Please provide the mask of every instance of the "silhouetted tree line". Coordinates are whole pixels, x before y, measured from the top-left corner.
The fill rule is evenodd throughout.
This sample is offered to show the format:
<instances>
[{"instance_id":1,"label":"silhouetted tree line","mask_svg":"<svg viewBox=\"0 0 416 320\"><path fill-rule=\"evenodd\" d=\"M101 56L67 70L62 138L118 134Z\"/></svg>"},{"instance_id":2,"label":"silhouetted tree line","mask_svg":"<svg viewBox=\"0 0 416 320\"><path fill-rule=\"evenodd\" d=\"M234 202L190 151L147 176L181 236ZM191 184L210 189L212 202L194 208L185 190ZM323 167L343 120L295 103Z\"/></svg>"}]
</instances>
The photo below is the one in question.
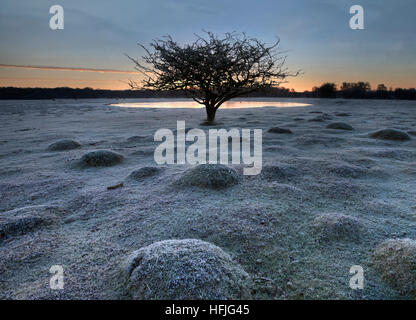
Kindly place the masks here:
<instances>
[{"instance_id":1,"label":"silhouetted tree line","mask_svg":"<svg viewBox=\"0 0 416 320\"><path fill-rule=\"evenodd\" d=\"M319 87L314 87L312 91L296 92L292 89L281 87L266 88L244 95L244 97L282 97L315 98L335 98L358 99L389 99L412 100L416 100L416 89L412 88L408 89L396 88L397 89L388 88L383 84L378 85L376 89L372 90L368 82L364 82L350 83L344 82L338 90L336 83L325 83ZM115 99L136 98L189 98L186 94L178 90L159 91L153 90L107 90L87 88L82 89L65 87L55 88L30 88L0 87L0 99L25 99L29 100L46 99L84 99L107 98Z\"/></svg>"},{"instance_id":2,"label":"silhouetted tree line","mask_svg":"<svg viewBox=\"0 0 416 320\"><path fill-rule=\"evenodd\" d=\"M392 88L388 89L384 84L379 84L375 90L372 90L370 84L367 82L359 82L353 83L347 82L343 82L339 90L337 88L336 83L325 83L318 87L314 87L309 97L328 98L362 99L389 99L412 100L416 100L416 89L414 88L407 89L397 88L393 90Z\"/></svg>"},{"instance_id":3,"label":"silhouetted tree line","mask_svg":"<svg viewBox=\"0 0 416 320\"><path fill-rule=\"evenodd\" d=\"M189 98L185 93L179 90L167 90L163 91L151 90L106 90L87 88L82 89L78 88L61 87L57 88L27 88L5 87L0 87L0 99L25 99L29 100L46 99L84 99L107 98L118 98L122 99L127 98ZM291 97L300 96L301 94L288 89L278 87L280 88L268 88L244 95L247 97Z\"/></svg>"},{"instance_id":4,"label":"silhouetted tree line","mask_svg":"<svg viewBox=\"0 0 416 320\"><path fill-rule=\"evenodd\" d=\"M183 93L175 90L159 92L151 90L107 90L87 88L82 89L78 88L61 87L57 88L27 88L3 87L0 90L0 99L84 99L107 98L171 98L184 97Z\"/></svg>"}]
</instances>

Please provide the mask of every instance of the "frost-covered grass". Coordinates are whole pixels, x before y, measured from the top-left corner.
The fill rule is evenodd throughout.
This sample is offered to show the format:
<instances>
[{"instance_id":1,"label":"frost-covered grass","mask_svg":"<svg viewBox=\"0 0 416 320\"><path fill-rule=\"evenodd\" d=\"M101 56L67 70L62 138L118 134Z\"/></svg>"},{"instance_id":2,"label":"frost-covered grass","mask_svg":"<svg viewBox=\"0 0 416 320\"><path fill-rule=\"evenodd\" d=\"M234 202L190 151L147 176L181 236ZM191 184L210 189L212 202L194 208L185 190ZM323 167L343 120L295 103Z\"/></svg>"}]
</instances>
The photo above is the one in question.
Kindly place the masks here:
<instances>
[{"instance_id":1,"label":"frost-covered grass","mask_svg":"<svg viewBox=\"0 0 416 320\"><path fill-rule=\"evenodd\" d=\"M253 281L251 297L257 299L392 299L408 298L400 289L388 282L372 261L375 248L387 239L416 238L416 137L410 134L410 140L399 141L370 138L370 134L387 127L407 132L415 131L416 103L403 101L373 101L301 100L314 105L309 107L219 110L217 116L222 128L263 128L263 173L252 177L242 175L241 166L233 166L238 182L221 189L200 187L197 182L178 186L178 181L192 171L189 165L164 165L162 170L154 170L153 151L157 144L152 140L153 133L160 128L176 129L176 120L185 120L187 127L210 129L199 125L205 116L203 109L133 109L105 106L112 101L88 100L84 101L58 100L54 101L4 101L0 103L0 116L2 123L0 130L0 216L18 208L41 205L58 207L66 213L44 223L27 223L27 231L8 234L0 243L0 298L89 299L117 299L124 296L125 287L119 271L121 263L133 252L158 241L174 239L199 239L218 246L246 271ZM320 241L312 229L317 218L332 213L348 216L366 230L355 238L354 228L339 238ZM123 161L113 166L80 166L80 159L93 150L109 150L123 156ZM49 290L49 267L57 264L63 265L66 279L64 291ZM350 268L353 264L364 267L365 287L361 292L349 289ZM79 142L80 147L58 152L48 150L49 145L64 138ZM325 129L329 123L342 122L352 126L354 130ZM277 134L266 131L275 127L289 129L293 134ZM124 186L111 190L106 188L124 182Z\"/></svg>"}]
</instances>

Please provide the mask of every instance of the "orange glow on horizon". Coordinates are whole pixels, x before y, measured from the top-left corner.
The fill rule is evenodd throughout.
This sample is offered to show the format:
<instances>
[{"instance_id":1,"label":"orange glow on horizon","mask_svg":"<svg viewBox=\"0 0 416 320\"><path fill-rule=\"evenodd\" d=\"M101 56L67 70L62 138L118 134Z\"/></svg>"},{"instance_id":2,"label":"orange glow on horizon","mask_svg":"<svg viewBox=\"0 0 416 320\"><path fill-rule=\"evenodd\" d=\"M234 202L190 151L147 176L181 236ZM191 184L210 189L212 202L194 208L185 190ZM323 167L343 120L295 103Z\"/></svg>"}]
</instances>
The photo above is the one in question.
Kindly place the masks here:
<instances>
[{"instance_id":1,"label":"orange glow on horizon","mask_svg":"<svg viewBox=\"0 0 416 320\"><path fill-rule=\"evenodd\" d=\"M54 88L59 87L82 88L89 87L94 89L115 90L125 90L130 89L128 83L129 79L140 80L140 76L137 71L110 69L78 68L66 67L11 65L4 65L0 64L0 87L27 87ZM311 91L313 87L318 86L326 82L335 82L339 88L343 82L369 81L373 89L379 84L383 83L389 88L411 88L416 86L411 79L414 77L404 75L398 80L394 80L383 75L370 74L367 76L354 76L345 74L333 75L322 75L306 73L294 78L288 78L288 83L282 83L280 87L284 87L289 89L293 89L298 92Z\"/></svg>"}]
</instances>

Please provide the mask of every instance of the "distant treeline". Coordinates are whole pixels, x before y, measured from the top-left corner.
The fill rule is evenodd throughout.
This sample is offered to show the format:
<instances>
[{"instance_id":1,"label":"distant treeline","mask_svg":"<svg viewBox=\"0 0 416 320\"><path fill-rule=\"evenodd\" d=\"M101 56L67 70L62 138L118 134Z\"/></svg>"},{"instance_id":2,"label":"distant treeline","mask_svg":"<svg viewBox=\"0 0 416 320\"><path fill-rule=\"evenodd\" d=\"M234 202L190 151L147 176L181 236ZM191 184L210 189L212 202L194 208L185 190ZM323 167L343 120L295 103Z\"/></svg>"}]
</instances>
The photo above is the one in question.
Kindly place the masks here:
<instances>
[{"instance_id":1,"label":"distant treeline","mask_svg":"<svg viewBox=\"0 0 416 320\"><path fill-rule=\"evenodd\" d=\"M364 82L350 83L344 82L340 88L338 89L335 83L325 83L319 87L314 87L312 91L296 92L292 89L288 89L283 87L273 88L269 88L247 94L246 97L278 97L331 98L364 99L391 99L412 100L416 100L416 88L406 89L399 88L393 89L389 89L383 84L378 85L376 90L372 90L368 82ZM106 90L87 88L82 89L65 87L55 88L30 88L0 87L0 99L26 99L30 100L43 99L84 99L107 98L115 99L136 98L188 98L186 94L180 91L126 90Z\"/></svg>"},{"instance_id":2,"label":"distant treeline","mask_svg":"<svg viewBox=\"0 0 416 320\"><path fill-rule=\"evenodd\" d=\"M414 88L407 89L399 88L394 89L392 88L388 88L383 84L379 84L375 90L373 90L368 82L358 82L354 83L344 82L338 90L335 83L325 83L319 87L314 87L311 93L309 93L311 97L328 98L364 99L389 99L412 100L416 100L416 89Z\"/></svg>"},{"instance_id":3,"label":"distant treeline","mask_svg":"<svg viewBox=\"0 0 416 320\"><path fill-rule=\"evenodd\" d=\"M150 90L107 90L87 88L82 89L78 88L61 87L55 88L27 88L5 87L0 87L0 99L84 99L107 98L175 98L184 97L184 94L178 91L170 91L158 92Z\"/></svg>"},{"instance_id":4,"label":"distant treeline","mask_svg":"<svg viewBox=\"0 0 416 320\"><path fill-rule=\"evenodd\" d=\"M78 88L61 87L57 88L27 88L5 87L0 87L0 99L82 99L107 98L118 98L122 99L127 98L189 98L184 92L176 90L165 91L145 90L106 90L87 88L82 89ZM298 96L302 95L286 88L268 88L261 91L248 94L247 97L292 97Z\"/></svg>"}]
</instances>

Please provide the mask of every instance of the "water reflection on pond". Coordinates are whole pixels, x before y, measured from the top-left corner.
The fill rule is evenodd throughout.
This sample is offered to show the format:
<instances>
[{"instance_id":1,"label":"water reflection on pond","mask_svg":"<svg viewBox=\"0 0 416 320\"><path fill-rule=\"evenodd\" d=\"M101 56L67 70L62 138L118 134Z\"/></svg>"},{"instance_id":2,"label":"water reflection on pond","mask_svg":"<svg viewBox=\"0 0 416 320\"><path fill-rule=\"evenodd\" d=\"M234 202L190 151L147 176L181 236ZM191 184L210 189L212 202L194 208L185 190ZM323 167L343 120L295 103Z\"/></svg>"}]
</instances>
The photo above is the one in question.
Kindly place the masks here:
<instances>
[{"instance_id":1,"label":"water reflection on pond","mask_svg":"<svg viewBox=\"0 0 416 320\"><path fill-rule=\"evenodd\" d=\"M161 99L138 99L138 101L132 102L123 102L111 104L111 106L123 107L136 108L204 108L204 105L199 104L192 100ZM220 106L223 109L246 108L271 107L300 107L311 106L311 104L296 102L278 101L270 99L265 99L263 100L234 100L226 102Z\"/></svg>"}]
</instances>

